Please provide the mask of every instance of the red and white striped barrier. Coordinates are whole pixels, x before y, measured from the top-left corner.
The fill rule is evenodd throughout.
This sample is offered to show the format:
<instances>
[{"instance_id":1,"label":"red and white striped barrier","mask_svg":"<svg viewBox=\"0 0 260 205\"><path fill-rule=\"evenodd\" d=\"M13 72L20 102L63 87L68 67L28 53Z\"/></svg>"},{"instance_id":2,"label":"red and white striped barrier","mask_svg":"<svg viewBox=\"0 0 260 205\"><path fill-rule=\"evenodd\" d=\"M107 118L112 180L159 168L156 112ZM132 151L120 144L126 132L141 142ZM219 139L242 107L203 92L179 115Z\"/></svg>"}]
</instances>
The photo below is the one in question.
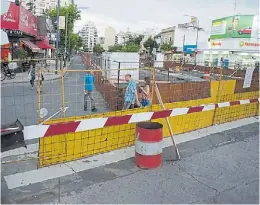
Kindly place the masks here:
<instances>
[{"instance_id":1,"label":"red and white striped barrier","mask_svg":"<svg viewBox=\"0 0 260 205\"><path fill-rule=\"evenodd\" d=\"M135 146L135 153L136 165L141 168L157 168L161 166L162 162L163 138L163 134L162 130L163 126L159 123L143 122L142 123L138 123L136 127L136 137L137 135Z\"/></svg>"},{"instance_id":2,"label":"red and white striped barrier","mask_svg":"<svg viewBox=\"0 0 260 205\"><path fill-rule=\"evenodd\" d=\"M169 117L171 117L193 113L214 110L218 108L230 107L231 106L247 104L254 103L258 103L260 100L260 98L254 99L241 100L229 102L223 102L215 104L202 105L193 107L176 108L169 110L150 112L135 113L135 114L119 116L98 118L86 119L76 121L46 125L33 125L24 127L24 136L25 140L35 139L45 137L62 134L78 132L96 129L111 126L127 124L135 123L152 120Z\"/></svg>"}]
</instances>

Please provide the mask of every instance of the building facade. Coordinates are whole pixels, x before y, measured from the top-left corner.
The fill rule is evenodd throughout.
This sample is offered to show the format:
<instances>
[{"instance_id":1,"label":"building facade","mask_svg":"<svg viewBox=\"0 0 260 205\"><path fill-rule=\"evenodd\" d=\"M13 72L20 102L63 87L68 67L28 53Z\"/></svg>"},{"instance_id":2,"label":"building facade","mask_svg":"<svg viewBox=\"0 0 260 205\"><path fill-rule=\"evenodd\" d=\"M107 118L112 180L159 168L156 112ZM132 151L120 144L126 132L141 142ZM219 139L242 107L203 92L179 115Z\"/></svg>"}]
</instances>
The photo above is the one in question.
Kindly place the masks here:
<instances>
[{"instance_id":1,"label":"building facade","mask_svg":"<svg viewBox=\"0 0 260 205\"><path fill-rule=\"evenodd\" d=\"M135 34L129 31L125 32L122 32L122 31L118 33L115 38L115 44L123 45L128 41L132 39L136 36Z\"/></svg>"},{"instance_id":2,"label":"building facade","mask_svg":"<svg viewBox=\"0 0 260 205\"><path fill-rule=\"evenodd\" d=\"M27 9L31 11L32 11L33 14L37 16L41 16L41 15L45 14L46 10L51 9L53 9L57 7L57 0L21 0L21 5ZM67 6L73 3L73 0L60 0L60 6Z\"/></svg>"},{"instance_id":3,"label":"building facade","mask_svg":"<svg viewBox=\"0 0 260 205\"><path fill-rule=\"evenodd\" d=\"M108 50L109 46L111 46L115 45L116 39L116 30L114 28L110 27L109 27L105 29L105 36L103 48L106 50Z\"/></svg>"},{"instance_id":4,"label":"building facade","mask_svg":"<svg viewBox=\"0 0 260 205\"><path fill-rule=\"evenodd\" d=\"M260 49L260 15L235 15L213 20L212 22L210 39L207 45L202 47L198 47L198 59L202 65L220 66L222 62L226 62L225 67L233 68L239 65L241 68L248 65L255 64L259 65L260 59L259 49Z\"/></svg>"},{"instance_id":5,"label":"building facade","mask_svg":"<svg viewBox=\"0 0 260 205\"><path fill-rule=\"evenodd\" d=\"M86 51L91 52L93 52L93 49L96 44L97 44L98 38L97 29L95 25L91 22L88 22L83 28L80 32L80 35L82 39L83 43L83 47Z\"/></svg>"}]
</instances>

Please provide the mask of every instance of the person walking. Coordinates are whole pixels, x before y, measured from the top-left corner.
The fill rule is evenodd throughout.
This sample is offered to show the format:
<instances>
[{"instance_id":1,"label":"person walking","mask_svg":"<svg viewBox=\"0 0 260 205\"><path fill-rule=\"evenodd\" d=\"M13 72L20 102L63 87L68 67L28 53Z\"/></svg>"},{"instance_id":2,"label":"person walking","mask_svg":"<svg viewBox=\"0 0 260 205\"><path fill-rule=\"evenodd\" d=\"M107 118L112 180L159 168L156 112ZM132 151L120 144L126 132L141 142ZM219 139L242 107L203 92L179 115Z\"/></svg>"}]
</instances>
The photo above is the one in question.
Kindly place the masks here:
<instances>
[{"instance_id":1,"label":"person walking","mask_svg":"<svg viewBox=\"0 0 260 205\"><path fill-rule=\"evenodd\" d=\"M139 107L140 106L140 102L138 100L138 96L136 86L136 84L133 79L132 81L131 74L126 74L125 77L126 82L128 82L128 84L125 93L124 101L123 110L132 109L134 108L135 101Z\"/></svg>"},{"instance_id":2,"label":"person walking","mask_svg":"<svg viewBox=\"0 0 260 205\"><path fill-rule=\"evenodd\" d=\"M140 102L143 107L151 106L150 105L150 86L151 82L149 77L145 77L144 79L145 83L146 83L144 87L140 87L141 91L141 102Z\"/></svg>"},{"instance_id":3,"label":"person walking","mask_svg":"<svg viewBox=\"0 0 260 205\"><path fill-rule=\"evenodd\" d=\"M34 83L36 75L36 73L35 66L33 62L30 62L30 68L28 74L28 78L31 86L31 90L35 89L34 88Z\"/></svg>"},{"instance_id":4,"label":"person walking","mask_svg":"<svg viewBox=\"0 0 260 205\"><path fill-rule=\"evenodd\" d=\"M84 81L85 85L84 92L84 111L87 111L87 99L90 98L91 102L91 110L92 112L96 112L98 110L95 106L94 97L93 98L94 82L94 76L92 71L90 72L88 72L85 76Z\"/></svg>"}]
</instances>

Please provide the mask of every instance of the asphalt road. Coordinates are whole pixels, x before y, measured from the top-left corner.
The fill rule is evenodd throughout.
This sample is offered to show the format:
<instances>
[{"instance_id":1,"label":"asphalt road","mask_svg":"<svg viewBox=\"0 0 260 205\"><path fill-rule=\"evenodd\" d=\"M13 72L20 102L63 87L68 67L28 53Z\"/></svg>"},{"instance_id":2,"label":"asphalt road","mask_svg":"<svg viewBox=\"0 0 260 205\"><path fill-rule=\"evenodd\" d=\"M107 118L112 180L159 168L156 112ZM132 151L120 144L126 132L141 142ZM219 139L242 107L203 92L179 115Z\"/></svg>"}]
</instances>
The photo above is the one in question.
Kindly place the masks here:
<instances>
[{"instance_id":1,"label":"asphalt road","mask_svg":"<svg viewBox=\"0 0 260 205\"><path fill-rule=\"evenodd\" d=\"M133 158L115 163L80 172L70 175L21 187L8 190L5 181L2 177L2 203L33 203L37 204L46 203L71 203L75 204L88 203L125 203L129 204L134 203L165 203L175 203L179 204L184 203L202 203L206 204L213 203L236 204L259 204L259 123L251 124L214 134L195 140L183 143L178 145L182 159L179 161L172 161L172 147L163 149L164 159L163 166L157 169L143 170L137 168ZM2 176L28 171L35 168L37 161L31 161L7 164L2 165ZM88 163L87 158L83 163Z\"/></svg>"},{"instance_id":2,"label":"asphalt road","mask_svg":"<svg viewBox=\"0 0 260 205\"><path fill-rule=\"evenodd\" d=\"M43 81L42 87L41 87L40 104L38 104L38 97L36 89L32 90L29 83L18 83L6 84L1 86L1 123L4 124L11 123L18 119L22 122L23 125L30 125L38 123L38 107L47 109L48 113L43 119L46 119L58 112L53 118L63 117L63 113L59 112L62 105L62 83L60 78L55 80L47 81ZM76 116L81 115L90 114L90 105L88 111L84 112L83 110L84 94L84 80L85 72L82 72L85 68L81 61L81 56L75 56L73 60L69 69L74 70L80 70L77 72L67 72L64 78L64 97L65 107L69 107L68 108L65 114L67 116ZM99 112L103 112L107 111L107 106L104 100L100 94L96 91L94 91L94 98Z\"/></svg>"}]
</instances>

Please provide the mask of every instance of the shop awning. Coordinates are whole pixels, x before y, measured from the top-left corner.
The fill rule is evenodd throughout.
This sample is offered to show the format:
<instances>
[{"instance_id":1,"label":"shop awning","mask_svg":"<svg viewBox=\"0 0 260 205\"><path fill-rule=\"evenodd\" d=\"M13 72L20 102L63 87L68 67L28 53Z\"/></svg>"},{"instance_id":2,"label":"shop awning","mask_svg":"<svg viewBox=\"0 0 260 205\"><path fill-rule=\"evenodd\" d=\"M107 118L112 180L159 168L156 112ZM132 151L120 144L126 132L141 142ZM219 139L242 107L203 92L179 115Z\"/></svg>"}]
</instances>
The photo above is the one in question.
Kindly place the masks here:
<instances>
[{"instance_id":1,"label":"shop awning","mask_svg":"<svg viewBox=\"0 0 260 205\"><path fill-rule=\"evenodd\" d=\"M24 44L25 45L33 51L31 52L40 52L41 49L36 45L30 41L28 40L22 40L22 41Z\"/></svg>"},{"instance_id":2,"label":"shop awning","mask_svg":"<svg viewBox=\"0 0 260 205\"><path fill-rule=\"evenodd\" d=\"M50 49L54 50L57 48L55 48L46 42L45 41L41 41L37 43L37 46L42 49Z\"/></svg>"}]
</instances>

